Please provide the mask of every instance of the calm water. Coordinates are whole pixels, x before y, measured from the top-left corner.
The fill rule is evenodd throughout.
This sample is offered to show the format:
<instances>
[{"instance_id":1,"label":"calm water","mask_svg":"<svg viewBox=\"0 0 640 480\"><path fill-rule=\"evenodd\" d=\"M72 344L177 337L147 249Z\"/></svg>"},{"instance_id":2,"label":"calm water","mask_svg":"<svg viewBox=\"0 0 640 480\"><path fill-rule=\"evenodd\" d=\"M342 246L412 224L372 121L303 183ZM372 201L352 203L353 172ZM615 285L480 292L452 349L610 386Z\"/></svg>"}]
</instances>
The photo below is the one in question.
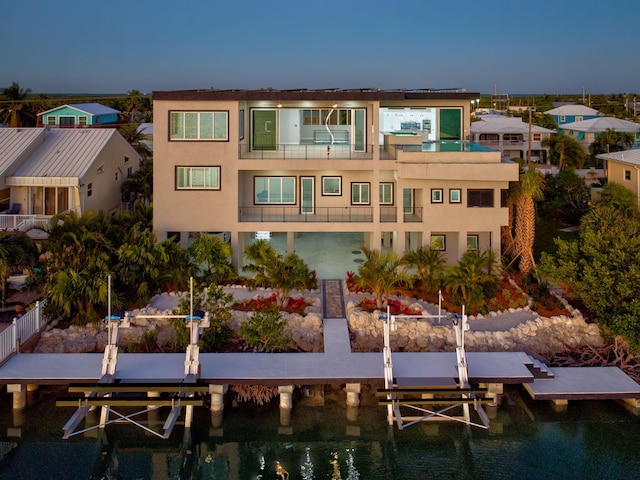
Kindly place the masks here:
<instances>
[{"instance_id":1,"label":"calm water","mask_svg":"<svg viewBox=\"0 0 640 480\"><path fill-rule=\"evenodd\" d=\"M0 395L0 435L4 457L0 465L0 479L88 479L92 478L139 479L276 479L276 461L288 471L291 479L506 479L640 479L640 419L615 402L573 402L565 412L556 412L548 402L533 402L518 391L511 392L498 410L491 413L493 430L468 429L458 424L424 423L399 431L386 425L386 410L367 398L357 412L348 412L340 399L327 400L325 407L306 407L294 403L290 426L282 428L279 408L226 408L221 427L211 427L212 417L206 409L196 409L195 426L188 437L178 425L169 440L162 440L130 426L112 425L99 437L96 431L61 441L62 427L74 410L54 407L56 391L40 389L23 415L14 415L11 410L11 397L5 393Z\"/></svg>"}]
</instances>

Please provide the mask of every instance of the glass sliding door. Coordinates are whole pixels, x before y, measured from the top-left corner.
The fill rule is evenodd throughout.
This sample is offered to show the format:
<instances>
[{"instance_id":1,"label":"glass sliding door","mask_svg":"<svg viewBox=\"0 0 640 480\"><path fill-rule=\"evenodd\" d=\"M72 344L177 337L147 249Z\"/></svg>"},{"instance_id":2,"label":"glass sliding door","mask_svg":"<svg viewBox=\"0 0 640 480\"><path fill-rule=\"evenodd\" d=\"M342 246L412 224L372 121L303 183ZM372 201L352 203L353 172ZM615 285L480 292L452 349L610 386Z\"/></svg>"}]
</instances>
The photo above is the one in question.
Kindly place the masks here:
<instances>
[{"instance_id":1,"label":"glass sliding door","mask_svg":"<svg viewBox=\"0 0 640 480\"><path fill-rule=\"evenodd\" d=\"M277 128L277 110L252 110L252 146L253 150L276 150L277 148L278 135Z\"/></svg>"},{"instance_id":2,"label":"glass sliding door","mask_svg":"<svg viewBox=\"0 0 640 480\"><path fill-rule=\"evenodd\" d=\"M306 214L314 214L314 177L301 177L300 183L301 197L301 213Z\"/></svg>"},{"instance_id":3,"label":"glass sliding door","mask_svg":"<svg viewBox=\"0 0 640 480\"><path fill-rule=\"evenodd\" d=\"M449 109L443 108L439 110L440 115L439 124L439 140L462 140L462 124L461 109L456 108L454 109Z\"/></svg>"}]
</instances>

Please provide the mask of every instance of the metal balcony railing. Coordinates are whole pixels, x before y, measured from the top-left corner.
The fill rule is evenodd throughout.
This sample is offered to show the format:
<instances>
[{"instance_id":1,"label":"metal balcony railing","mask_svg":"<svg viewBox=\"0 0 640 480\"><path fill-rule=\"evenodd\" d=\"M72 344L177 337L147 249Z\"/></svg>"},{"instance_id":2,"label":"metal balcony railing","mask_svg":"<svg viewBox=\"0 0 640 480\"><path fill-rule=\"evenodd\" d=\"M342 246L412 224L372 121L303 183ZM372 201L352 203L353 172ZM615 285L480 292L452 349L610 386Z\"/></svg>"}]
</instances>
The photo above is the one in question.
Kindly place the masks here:
<instances>
[{"instance_id":1,"label":"metal balcony railing","mask_svg":"<svg viewBox=\"0 0 640 480\"><path fill-rule=\"evenodd\" d=\"M300 207L296 206L287 207L271 206L248 206L250 207L239 207L239 222L268 222L285 223L289 222L306 223L319 223L342 222L349 223L360 222L369 223L373 222L373 207L317 207L312 209L307 213L302 213Z\"/></svg>"},{"instance_id":2,"label":"metal balcony railing","mask_svg":"<svg viewBox=\"0 0 640 480\"><path fill-rule=\"evenodd\" d=\"M423 214L423 207L403 207L403 221L406 223L417 223L422 222Z\"/></svg>"},{"instance_id":3,"label":"metal balcony railing","mask_svg":"<svg viewBox=\"0 0 640 480\"><path fill-rule=\"evenodd\" d=\"M334 144L330 145L322 144L279 144L272 146L267 146L257 147L245 144L239 145L239 159L265 159L270 160L274 159L295 160L371 160L373 157L373 146L369 145L365 146L366 151L357 151L356 146L352 144Z\"/></svg>"}]
</instances>

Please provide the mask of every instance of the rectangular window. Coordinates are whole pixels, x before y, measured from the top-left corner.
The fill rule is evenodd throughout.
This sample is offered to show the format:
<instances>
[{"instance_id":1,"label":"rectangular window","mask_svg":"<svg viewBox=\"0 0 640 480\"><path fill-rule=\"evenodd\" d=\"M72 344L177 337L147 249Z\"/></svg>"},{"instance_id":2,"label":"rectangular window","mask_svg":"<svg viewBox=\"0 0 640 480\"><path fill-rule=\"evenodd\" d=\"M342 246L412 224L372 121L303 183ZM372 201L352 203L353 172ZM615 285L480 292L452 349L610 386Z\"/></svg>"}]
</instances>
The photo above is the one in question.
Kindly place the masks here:
<instances>
[{"instance_id":1,"label":"rectangular window","mask_svg":"<svg viewBox=\"0 0 640 480\"><path fill-rule=\"evenodd\" d=\"M432 234L431 237L431 249L434 250L441 251L445 251L446 249L446 235L440 234Z\"/></svg>"},{"instance_id":2,"label":"rectangular window","mask_svg":"<svg viewBox=\"0 0 640 480\"><path fill-rule=\"evenodd\" d=\"M56 125L56 117L54 116L48 116L47 119L47 125L53 126L51 125Z\"/></svg>"},{"instance_id":3,"label":"rectangular window","mask_svg":"<svg viewBox=\"0 0 640 480\"><path fill-rule=\"evenodd\" d=\"M342 195L341 189L341 185L342 177L336 176L322 176L322 196L338 196Z\"/></svg>"},{"instance_id":4,"label":"rectangular window","mask_svg":"<svg viewBox=\"0 0 640 480\"><path fill-rule=\"evenodd\" d=\"M575 122L583 121L583 116L576 116L575 118Z\"/></svg>"},{"instance_id":5,"label":"rectangular window","mask_svg":"<svg viewBox=\"0 0 640 480\"><path fill-rule=\"evenodd\" d=\"M492 208L494 205L494 193L493 189L467 189L467 207L473 207Z\"/></svg>"},{"instance_id":6,"label":"rectangular window","mask_svg":"<svg viewBox=\"0 0 640 480\"><path fill-rule=\"evenodd\" d=\"M431 189L431 203L443 203L443 189Z\"/></svg>"},{"instance_id":7,"label":"rectangular window","mask_svg":"<svg viewBox=\"0 0 640 480\"><path fill-rule=\"evenodd\" d=\"M560 115L559 117L559 121L561 122L565 122L566 121L566 117L564 115Z\"/></svg>"},{"instance_id":8,"label":"rectangular window","mask_svg":"<svg viewBox=\"0 0 640 480\"><path fill-rule=\"evenodd\" d=\"M88 120L87 116L79 116L78 119L78 125L85 126L88 124Z\"/></svg>"},{"instance_id":9,"label":"rectangular window","mask_svg":"<svg viewBox=\"0 0 640 480\"><path fill-rule=\"evenodd\" d=\"M507 189L501 189L500 194L500 206L503 208L507 208L507 206L509 195L509 190Z\"/></svg>"},{"instance_id":10,"label":"rectangular window","mask_svg":"<svg viewBox=\"0 0 640 480\"><path fill-rule=\"evenodd\" d=\"M91 197L92 195L92 183L89 183L87 186L87 197Z\"/></svg>"},{"instance_id":11,"label":"rectangular window","mask_svg":"<svg viewBox=\"0 0 640 480\"><path fill-rule=\"evenodd\" d=\"M254 202L257 204L295 204L295 189L296 177L254 177Z\"/></svg>"},{"instance_id":12,"label":"rectangular window","mask_svg":"<svg viewBox=\"0 0 640 480\"><path fill-rule=\"evenodd\" d=\"M127 170L127 178L131 178L133 174L133 167L128 167Z\"/></svg>"},{"instance_id":13,"label":"rectangular window","mask_svg":"<svg viewBox=\"0 0 640 480\"><path fill-rule=\"evenodd\" d=\"M470 234L472 235L467 235L467 250L478 250L479 242L479 235L475 234Z\"/></svg>"},{"instance_id":14,"label":"rectangular window","mask_svg":"<svg viewBox=\"0 0 640 480\"><path fill-rule=\"evenodd\" d=\"M224 141L228 140L228 112L176 112L170 112L170 140L199 140Z\"/></svg>"},{"instance_id":15,"label":"rectangular window","mask_svg":"<svg viewBox=\"0 0 640 480\"><path fill-rule=\"evenodd\" d=\"M450 189L449 191L450 195L449 199L450 203L461 203L461 189Z\"/></svg>"},{"instance_id":16,"label":"rectangular window","mask_svg":"<svg viewBox=\"0 0 640 480\"><path fill-rule=\"evenodd\" d=\"M533 136L533 141L541 141L541 134L539 133L533 133L532 138Z\"/></svg>"},{"instance_id":17,"label":"rectangular window","mask_svg":"<svg viewBox=\"0 0 640 480\"><path fill-rule=\"evenodd\" d=\"M631 171L625 169L624 172L624 177L627 181L631 180Z\"/></svg>"},{"instance_id":18,"label":"rectangular window","mask_svg":"<svg viewBox=\"0 0 640 480\"><path fill-rule=\"evenodd\" d=\"M195 189L202 190L220 190L220 166L210 167L184 167L176 166L176 189L181 190L191 190Z\"/></svg>"},{"instance_id":19,"label":"rectangular window","mask_svg":"<svg viewBox=\"0 0 640 480\"><path fill-rule=\"evenodd\" d=\"M351 204L370 204L370 194L369 196L370 188L370 183L352 183L351 187L352 191L352 195Z\"/></svg>"},{"instance_id":20,"label":"rectangular window","mask_svg":"<svg viewBox=\"0 0 640 480\"><path fill-rule=\"evenodd\" d=\"M302 111L302 125L351 125L351 110L312 110L306 109Z\"/></svg>"},{"instance_id":21,"label":"rectangular window","mask_svg":"<svg viewBox=\"0 0 640 480\"><path fill-rule=\"evenodd\" d=\"M239 140L243 140L245 135L245 119L244 110L240 110L239 115Z\"/></svg>"},{"instance_id":22,"label":"rectangular window","mask_svg":"<svg viewBox=\"0 0 640 480\"><path fill-rule=\"evenodd\" d=\"M394 203L393 194L393 183L389 182L379 183L379 203L382 205L391 205Z\"/></svg>"}]
</instances>

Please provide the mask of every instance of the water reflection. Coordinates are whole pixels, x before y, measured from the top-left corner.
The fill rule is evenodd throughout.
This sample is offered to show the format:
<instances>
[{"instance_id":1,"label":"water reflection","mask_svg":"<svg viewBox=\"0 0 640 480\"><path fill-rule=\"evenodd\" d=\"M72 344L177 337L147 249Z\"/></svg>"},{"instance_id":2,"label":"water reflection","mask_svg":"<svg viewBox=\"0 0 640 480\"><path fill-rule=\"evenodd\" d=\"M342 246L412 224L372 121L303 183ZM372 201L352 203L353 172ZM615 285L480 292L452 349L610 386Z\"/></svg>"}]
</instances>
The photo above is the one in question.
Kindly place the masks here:
<instances>
[{"instance_id":1,"label":"water reflection","mask_svg":"<svg viewBox=\"0 0 640 480\"><path fill-rule=\"evenodd\" d=\"M294 404L284 430L278 405L268 408L230 408L214 418L207 409L196 409L193 429L186 430L178 424L169 440L163 440L129 425L111 425L100 431L92 431L66 441L61 440L62 428L73 409L55 409L55 397L41 390L38 400L20 415L13 416L10 399L0 394L0 444L4 458L0 466L0 477L4 479L42 478L42 472L47 472L46 478L111 479L259 479L264 480L305 479L355 479L370 480L394 478L412 479L439 478L535 479L542 478L629 478L640 469L640 463L635 446L640 435L640 419L613 402L574 402L564 413L555 412L548 403L536 403L511 391L501 406L488 412L492 418L491 430L483 431L446 423L422 423L401 431L386 425L385 408L365 402L354 412L338 402L329 402L323 407L305 407ZM150 415L148 424L157 424L157 419Z\"/></svg>"}]
</instances>

